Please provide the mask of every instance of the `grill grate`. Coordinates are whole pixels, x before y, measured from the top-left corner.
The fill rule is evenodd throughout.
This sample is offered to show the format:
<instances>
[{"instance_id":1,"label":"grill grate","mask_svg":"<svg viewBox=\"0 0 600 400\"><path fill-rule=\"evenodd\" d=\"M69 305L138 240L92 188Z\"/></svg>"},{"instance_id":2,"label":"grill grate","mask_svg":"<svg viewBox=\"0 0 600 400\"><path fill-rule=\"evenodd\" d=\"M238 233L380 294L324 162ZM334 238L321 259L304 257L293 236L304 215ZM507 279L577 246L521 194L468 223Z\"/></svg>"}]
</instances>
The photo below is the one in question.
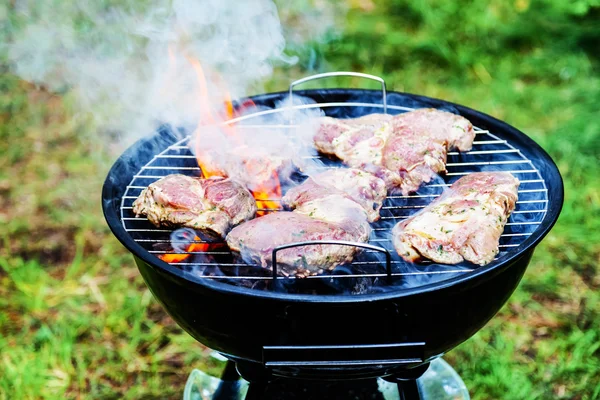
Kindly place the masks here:
<instances>
[{"instance_id":1,"label":"grill grate","mask_svg":"<svg viewBox=\"0 0 600 400\"><path fill-rule=\"evenodd\" d=\"M535 231L546 215L548 199L546 185L540 173L531 161L507 141L491 132L475 127L476 135L472 150L464 153L448 152L447 175L422 187L416 194L405 196L387 196L381 211L381 219L372 225L373 229L369 243L388 249L395 257L391 260L394 277L427 275L452 277L456 274L473 271L473 266L468 263L452 266L436 264L427 261L416 266L406 262L396 255L389 237L389 232L395 223L408 217L426 206L454 181L462 176L479 171L506 171L515 175L521 182L519 189L519 199L500 239L500 251L496 259L501 259L514 252L518 252L521 244ZM191 138L187 136L155 156L134 175L122 198L120 210L123 227L137 243L156 256L173 253L169 246L171 229L157 229L145 218L136 218L132 210L132 203L149 184L169 174L176 173L199 176L200 170L188 145ZM268 275L256 274L257 267L233 259L228 247L220 247L214 250L183 252L192 255L184 262L171 263L192 272L195 268L218 267L227 274L197 273L193 275L203 278L224 278L238 280L264 280L273 279ZM365 255L372 258L358 256L344 274L322 274L308 277L308 279L354 278L372 277L377 278L386 276L381 261L375 258L375 250L365 250ZM380 104L362 103L322 103L298 106L293 108L357 107L382 108ZM284 110L283 109L263 111L230 120L227 124L245 121ZM296 127L292 125L250 125L246 123L235 127L258 129L283 129ZM408 107L387 105L387 109L391 114L413 110ZM320 158L327 168L337 167L342 164L324 158Z\"/></svg>"}]
</instances>

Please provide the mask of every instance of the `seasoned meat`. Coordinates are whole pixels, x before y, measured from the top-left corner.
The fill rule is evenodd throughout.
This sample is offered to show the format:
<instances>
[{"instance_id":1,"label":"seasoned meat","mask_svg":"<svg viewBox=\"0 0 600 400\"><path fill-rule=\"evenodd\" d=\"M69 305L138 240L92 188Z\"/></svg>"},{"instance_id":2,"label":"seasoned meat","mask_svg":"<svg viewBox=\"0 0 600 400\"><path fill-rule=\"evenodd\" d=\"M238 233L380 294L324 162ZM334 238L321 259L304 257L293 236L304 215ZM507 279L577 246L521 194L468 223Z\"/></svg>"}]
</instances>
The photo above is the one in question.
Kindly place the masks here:
<instances>
[{"instance_id":1,"label":"seasoned meat","mask_svg":"<svg viewBox=\"0 0 600 400\"><path fill-rule=\"evenodd\" d=\"M459 115L431 108L426 109L420 109L405 113L395 116L393 121L394 129L398 126L404 126L409 127L418 134L422 134L437 140L441 143L445 142L448 149L456 149L460 151L470 151L475 135L471 122Z\"/></svg>"},{"instance_id":2,"label":"seasoned meat","mask_svg":"<svg viewBox=\"0 0 600 400\"><path fill-rule=\"evenodd\" d=\"M220 177L212 177L212 178L200 180L202 187L204 188L206 200L226 213L231 220L231 225L235 226L243 222L254 218L256 211L256 203L250 192L237 182L233 180Z\"/></svg>"},{"instance_id":3,"label":"seasoned meat","mask_svg":"<svg viewBox=\"0 0 600 400\"><path fill-rule=\"evenodd\" d=\"M475 135L471 123L462 116L434 109L421 109L401 114L393 117L381 114L374 114L351 120L339 120L327 117L323 118L320 127L314 138L315 145L320 152L336 156L350 166L373 174L384 180L388 189L392 192L398 190L405 194L416 191L422 183L429 182L435 174L444 173L448 148L456 148L462 151L470 149Z\"/></svg>"},{"instance_id":4,"label":"seasoned meat","mask_svg":"<svg viewBox=\"0 0 600 400\"><path fill-rule=\"evenodd\" d=\"M471 149L475 135L472 124L462 116L430 108L416 110L395 116L390 122L392 131L383 150L383 166L398 176L392 174L392 181L387 183L391 190L398 189L405 195L415 191L424 183L428 182L437 174L446 173L447 150L456 148L461 151L467 151Z\"/></svg>"},{"instance_id":5,"label":"seasoned meat","mask_svg":"<svg viewBox=\"0 0 600 400\"><path fill-rule=\"evenodd\" d=\"M375 132L380 129L388 127L388 123L393 117L387 114L370 114L362 117L350 119L340 119L329 117L321 117L319 127L314 138L315 147L322 153L331 155L335 155L344 160L346 159L337 152L343 153L343 149L339 149L340 145L346 142L346 140L353 142L373 137Z\"/></svg>"},{"instance_id":6,"label":"seasoned meat","mask_svg":"<svg viewBox=\"0 0 600 400\"><path fill-rule=\"evenodd\" d=\"M360 207L353 202L346 199L346 205L351 208L358 207L359 218L344 211L344 206L339 204L313 204L318 210L333 206L332 212L324 212L328 220L322 220L314 217L323 215L313 213L313 218L307 212L275 212L242 224L231 230L227 237L227 242L231 250L239 253L246 262L256 263L263 267L270 268L272 264L272 250L278 246L297 242L319 240L342 240L358 242L367 242L370 231L370 227L366 220L364 213L360 216ZM342 263L351 261L358 248L350 246L328 245L311 245L282 250L277 253L277 263L278 271L287 276L291 274L301 277L318 273L322 270L330 270ZM357 210L353 209L352 213L356 215Z\"/></svg>"},{"instance_id":7,"label":"seasoned meat","mask_svg":"<svg viewBox=\"0 0 600 400\"><path fill-rule=\"evenodd\" d=\"M352 235L356 227L368 226L368 221L366 211L357 203L343 194L332 195L306 202L297 206L294 212L304 214L312 218L327 222L333 223L346 226ZM362 232L357 236L362 237Z\"/></svg>"},{"instance_id":8,"label":"seasoned meat","mask_svg":"<svg viewBox=\"0 0 600 400\"><path fill-rule=\"evenodd\" d=\"M399 255L408 261L416 261L426 258L440 263L455 264L466 260L475 264L484 265L492 261L498 252L499 240L509 216L514 209L517 198L518 179L509 173L501 172L482 172L471 174L461 178L423 210L398 224L392 230L393 244Z\"/></svg>"},{"instance_id":9,"label":"seasoned meat","mask_svg":"<svg viewBox=\"0 0 600 400\"><path fill-rule=\"evenodd\" d=\"M428 182L437 174L446 172L447 149L445 143L433 139L427 135L419 133L410 127L400 125L395 128L393 133L388 140L383 150L383 164L387 170L392 171L393 175L388 173L387 184L390 191L398 190L405 195L415 191L424 183Z\"/></svg>"},{"instance_id":10,"label":"seasoned meat","mask_svg":"<svg viewBox=\"0 0 600 400\"><path fill-rule=\"evenodd\" d=\"M379 212L386 195L386 187L384 181L369 173L357 169L347 168L338 168L329 170L309 178L300 185L289 190L282 199L282 203L286 208L294 209L308 202L336 195L340 195L352 200L361 206L367 214L370 223L379 219Z\"/></svg>"},{"instance_id":11,"label":"seasoned meat","mask_svg":"<svg viewBox=\"0 0 600 400\"><path fill-rule=\"evenodd\" d=\"M255 201L248 190L233 180L219 177L203 179L177 174L173 174L160 179L147 187L133 203L133 212L138 216L145 215L151 223L157 226L174 227L189 227L214 238L224 238L231 227L255 217L257 207Z\"/></svg>"}]
</instances>

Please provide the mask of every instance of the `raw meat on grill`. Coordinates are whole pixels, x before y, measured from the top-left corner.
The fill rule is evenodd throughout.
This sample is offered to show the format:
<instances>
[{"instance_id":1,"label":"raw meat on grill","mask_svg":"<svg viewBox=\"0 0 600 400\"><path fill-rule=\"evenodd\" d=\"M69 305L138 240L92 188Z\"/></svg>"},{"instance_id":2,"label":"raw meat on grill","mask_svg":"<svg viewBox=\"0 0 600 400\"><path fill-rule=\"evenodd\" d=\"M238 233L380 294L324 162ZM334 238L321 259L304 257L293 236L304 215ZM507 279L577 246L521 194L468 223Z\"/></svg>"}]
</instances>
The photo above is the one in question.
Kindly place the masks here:
<instances>
[{"instance_id":1,"label":"raw meat on grill","mask_svg":"<svg viewBox=\"0 0 600 400\"><path fill-rule=\"evenodd\" d=\"M379 219L379 214L382 204L386 197L386 187L384 181L369 173L357 169L347 168L335 168L306 179L302 184L289 190L282 199L282 204L286 207L292 209L303 206L304 204L332 196L341 195L355 202L361 206L367 214L369 222L373 222Z\"/></svg>"},{"instance_id":2,"label":"raw meat on grill","mask_svg":"<svg viewBox=\"0 0 600 400\"><path fill-rule=\"evenodd\" d=\"M337 155L337 148L339 140L335 140L350 131L354 132L354 141L361 137L372 137L376 130L388 127L387 122L394 118L390 115L386 114L369 114L358 118L348 119L340 119L329 117L321 117L319 121L319 127L314 137L314 145L322 154Z\"/></svg>"},{"instance_id":3,"label":"raw meat on grill","mask_svg":"<svg viewBox=\"0 0 600 400\"><path fill-rule=\"evenodd\" d=\"M396 126L394 132L389 138L383 150L383 164L388 172L386 176L387 185L391 192L398 190L404 195L414 192L424 183L428 182L437 174L446 172L447 149L445 143L433 139L423 133L419 133L408 126Z\"/></svg>"},{"instance_id":4,"label":"raw meat on grill","mask_svg":"<svg viewBox=\"0 0 600 400\"><path fill-rule=\"evenodd\" d=\"M337 199L316 200L319 204L312 203L316 210L311 213L306 210L291 212L275 212L242 224L234 228L227 236L227 242L231 250L240 254L245 262L257 264L268 269L272 264L272 252L275 247L296 242L322 240L343 240L355 242L367 242L370 232L370 227L362 208L352 201L341 196ZM301 277L316 274L324 270L330 270L345 262L350 262L358 249L353 246L331 245L308 245L277 251L277 269L284 275L294 275ZM316 218L325 216L327 220Z\"/></svg>"},{"instance_id":5,"label":"raw meat on grill","mask_svg":"<svg viewBox=\"0 0 600 400\"><path fill-rule=\"evenodd\" d=\"M408 261L418 261L425 258L437 262L447 264L455 264L466 260L479 265L485 265L492 261L498 252L499 240L509 216L515 207L519 182L512 174L505 172L478 172L461 178L423 210L398 224L392 230L393 244L399 255Z\"/></svg>"},{"instance_id":6,"label":"raw meat on grill","mask_svg":"<svg viewBox=\"0 0 600 400\"><path fill-rule=\"evenodd\" d=\"M459 115L431 108L425 108L412 111L395 116L392 122L394 128L398 126L404 126L409 127L418 134L422 134L437 140L439 143L446 142L448 150L455 149L461 151L470 151L476 134L470 121Z\"/></svg>"},{"instance_id":7,"label":"raw meat on grill","mask_svg":"<svg viewBox=\"0 0 600 400\"><path fill-rule=\"evenodd\" d=\"M333 155L342 160L347 165L373 174L384 179L389 186L393 185L393 172L384 167L382 158L385 145L391 132L391 121L394 117L384 114L372 114L357 119L343 120L326 117L322 118L322 123L314 138L315 147L322 153Z\"/></svg>"},{"instance_id":8,"label":"raw meat on grill","mask_svg":"<svg viewBox=\"0 0 600 400\"><path fill-rule=\"evenodd\" d=\"M174 227L188 227L202 233L209 238L223 238L232 227L244 221L254 218L257 209L255 200L247 189L233 180L219 177L204 179L177 174L172 174L158 180L147 187L133 203L133 212L138 216L145 215L151 223L157 226Z\"/></svg>"},{"instance_id":9,"label":"raw meat on grill","mask_svg":"<svg viewBox=\"0 0 600 400\"><path fill-rule=\"evenodd\" d=\"M360 170L343 168L330 170L309 178L299 186L289 190L282 200L282 205L295 210L291 212L275 212L240 225L232 230L227 237L227 242L231 250L240 254L245 261L269 268L272 264L272 252L275 247L298 242L320 240L343 240L363 243L368 241L371 228L368 223L370 219L375 220L379 217L378 213L386 194L385 184L381 179ZM343 263L351 261L358 249L354 246L332 245L309 245L278 251L278 270L285 275L305 276L318 273L323 270L330 270Z\"/></svg>"},{"instance_id":10,"label":"raw meat on grill","mask_svg":"<svg viewBox=\"0 0 600 400\"><path fill-rule=\"evenodd\" d=\"M462 116L434 109L420 109L392 117L381 114L375 114L352 120L343 120L326 117L322 118L320 127L314 138L315 147L322 153L334 155L350 166L373 174L383 179L391 192L398 190L404 195L416 191L421 184L428 182L437 174L444 173L447 153L448 149L453 148L463 151L470 150L475 135L472 124Z\"/></svg>"},{"instance_id":11,"label":"raw meat on grill","mask_svg":"<svg viewBox=\"0 0 600 400\"><path fill-rule=\"evenodd\" d=\"M315 219L336 224L345 224L350 221L352 223L347 227L352 230L354 226L359 226L368 225L368 219L365 210L357 203L343 194L335 194L306 202L297 206L294 212L303 214Z\"/></svg>"}]
</instances>

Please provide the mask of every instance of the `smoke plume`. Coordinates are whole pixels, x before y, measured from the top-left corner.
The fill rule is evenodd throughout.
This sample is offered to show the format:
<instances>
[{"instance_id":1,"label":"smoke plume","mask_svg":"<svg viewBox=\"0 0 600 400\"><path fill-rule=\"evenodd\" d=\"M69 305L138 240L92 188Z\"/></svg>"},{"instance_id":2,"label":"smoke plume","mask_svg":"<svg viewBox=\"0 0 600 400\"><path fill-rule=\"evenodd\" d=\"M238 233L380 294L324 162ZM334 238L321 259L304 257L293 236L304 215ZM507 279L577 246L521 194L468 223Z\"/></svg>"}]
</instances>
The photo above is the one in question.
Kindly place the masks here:
<instances>
[{"instance_id":1,"label":"smoke plume","mask_svg":"<svg viewBox=\"0 0 600 400\"><path fill-rule=\"evenodd\" d=\"M120 141L126 144L152 131L159 124L168 123L175 126L193 126L199 121L198 78L190 64L189 59L199 60L206 74L208 90L214 102L221 102L224 97L240 98L272 75L274 66L295 64L298 58L286 56L286 43L296 47L310 41L316 41L333 27L337 7L325 2L306 0L279 3L279 9L272 0L225 1L217 0L186 0L124 1L100 0L75 1L49 0L16 0L0 6L0 15L10 15L6 28L0 31L0 52L7 60L12 72L24 79L42 85L52 91L74 90L79 111L91 114L103 130L120 132ZM279 15L295 23L284 26Z\"/></svg>"}]
</instances>

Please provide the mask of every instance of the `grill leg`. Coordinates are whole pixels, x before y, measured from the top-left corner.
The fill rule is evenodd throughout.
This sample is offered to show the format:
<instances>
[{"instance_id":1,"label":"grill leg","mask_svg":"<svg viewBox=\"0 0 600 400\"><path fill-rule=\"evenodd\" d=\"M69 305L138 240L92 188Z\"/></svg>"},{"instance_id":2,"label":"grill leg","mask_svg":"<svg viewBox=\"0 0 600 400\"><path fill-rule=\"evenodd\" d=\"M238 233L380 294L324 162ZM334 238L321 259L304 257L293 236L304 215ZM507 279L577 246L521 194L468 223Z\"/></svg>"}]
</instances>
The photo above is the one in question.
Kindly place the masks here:
<instances>
[{"instance_id":1,"label":"grill leg","mask_svg":"<svg viewBox=\"0 0 600 400\"><path fill-rule=\"evenodd\" d=\"M246 395L245 400L260 400L265 392L268 383L266 382L251 382L248 387L248 390Z\"/></svg>"},{"instance_id":2,"label":"grill leg","mask_svg":"<svg viewBox=\"0 0 600 400\"><path fill-rule=\"evenodd\" d=\"M398 384L398 389L401 400L420 400L421 398L417 380L415 379L410 380L398 381L397 386Z\"/></svg>"},{"instance_id":3,"label":"grill leg","mask_svg":"<svg viewBox=\"0 0 600 400\"><path fill-rule=\"evenodd\" d=\"M213 400L239 400L239 392L240 384L239 379L240 377L236 369L236 364L232 361L227 361L227 363L221 377L221 381L218 387L213 396Z\"/></svg>"}]
</instances>

